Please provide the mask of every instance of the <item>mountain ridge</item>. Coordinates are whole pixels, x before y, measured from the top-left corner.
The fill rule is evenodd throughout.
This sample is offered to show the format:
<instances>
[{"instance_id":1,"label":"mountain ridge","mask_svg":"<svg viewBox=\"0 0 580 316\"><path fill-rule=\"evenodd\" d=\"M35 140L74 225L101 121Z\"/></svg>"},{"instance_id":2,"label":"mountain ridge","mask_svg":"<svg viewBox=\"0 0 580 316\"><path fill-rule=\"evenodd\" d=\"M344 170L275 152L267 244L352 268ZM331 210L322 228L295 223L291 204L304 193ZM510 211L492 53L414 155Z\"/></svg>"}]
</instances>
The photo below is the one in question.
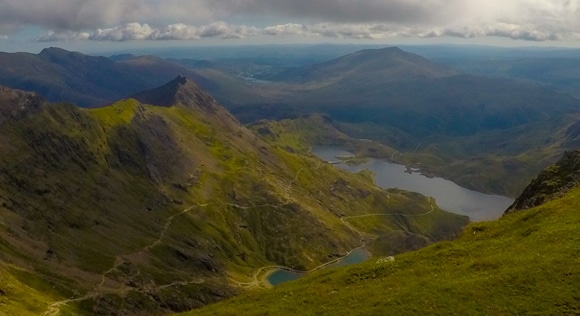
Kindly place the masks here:
<instances>
[{"instance_id":1,"label":"mountain ridge","mask_svg":"<svg viewBox=\"0 0 580 316\"><path fill-rule=\"evenodd\" d=\"M131 59L116 61L100 56L91 56L54 47L43 49L39 54L21 53L0 53L0 84L15 89L30 90L38 93L51 102L65 102L74 103L84 107L102 106L144 90L163 85L181 73L193 79L210 89L217 89L216 83L176 63L158 59L144 63Z\"/></svg>"},{"instance_id":2,"label":"mountain ridge","mask_svg":"<svg viewBox=\"0 0 580 316\"><path fill-rule=\"evenodd\" d=\"M36 111L0 125L0 277L11 282L0 284L0 310L15 311L23 316L58 311L75 315L121 313L130 314L163 314L187 310L252 290L252 274L261 267L277 265L306 270L341 256L362 243L360 233L379 227L386 232L402 230L411 236L420 235L429 242L453 237L468 219L441 211L425 197L397 190L385 191L376 187L365 177L341 171L313 157L297 155L268 144L241 125L194 83L179 76L167 88L179 102L169 107L142 103L135 99L125 99L106 107L85 109L68 104L44 104ZM368 212L422 214L431 211L420 217L384 216L372 226L361 222L354 231L341 221L341 217Z\"/></svg>"},{"instance_id":3,"label":"mountain ridge","mask_svg":"<svg viewBox=\"0 0 580 316\"><path fill-rule=\"evenodd\" d=\"M198 84L182 75L178 75L175 79L160 87L140 92L130 97L135 99L143 103L168 107L178 104L188 107L196 108L214 112L218 110L217 101L202 89ZM201 106L206 106L205 108Z\"/></svg>"}]
</instances>

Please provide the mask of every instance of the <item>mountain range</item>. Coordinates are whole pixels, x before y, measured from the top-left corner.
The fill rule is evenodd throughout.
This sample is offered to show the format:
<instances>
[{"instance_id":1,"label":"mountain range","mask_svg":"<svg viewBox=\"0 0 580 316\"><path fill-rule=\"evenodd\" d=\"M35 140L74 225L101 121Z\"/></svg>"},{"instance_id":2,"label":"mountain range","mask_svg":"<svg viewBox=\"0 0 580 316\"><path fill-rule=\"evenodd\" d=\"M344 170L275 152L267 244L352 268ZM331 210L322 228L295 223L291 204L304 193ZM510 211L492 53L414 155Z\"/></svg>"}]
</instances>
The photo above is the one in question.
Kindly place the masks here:
<instances>
[{"instance_id":1,"label":"mountain range","mask_svg":"<svg viewBox=\"0 0 580 316\"><path fill-rule=\"evenodd\" d=\"M184 75L195 80L207 88L213 86L211 81L177 64L165 61L157 57L147 56L117 61L102 56L90 56L53 47L42 50L39 54L21 53L0 53L0 84L12 88L37 92L50 102L66 102L85 107L101 106L109 104L143 90L162 85L179 75Z\"/></svg>"},{"instance_id":2,"label":"mountain range","mask_svg":"<svg viewBox=\"0 0 580 316\"><path fill-rule=\"evenodd\" d=\"M309 270L345 255L352 249L367 245L377 254L392 254L414 249L436 241L455 237L467 222L467 218L442 211L428 198L410 192L378 189L368 175L347 173L311 156L296 154L268 143L243 126L196 83L188 78L180 76L163 86L141 92L105 107L86 109L64 103L48 103L36 93L0 88L0 279L0 309L2 313L24 315L80 314L121 315L164 314L188 310L240 294L263 284L254 276L270 266L283 266L298 270ZM375 222L345 222L344 217L383 213ZM372 244L375 239L397 241L397 249Z\"/></svg>"},{"instance_id":3,"label":"mountain range","mask_svg":"<svg viewBox=\"0 0 580 316\"><path fill-rule=\"evenodd\" d=\"M326 62L294 68L232 60L225 62L163 59L151 56L94 57L50 47L37 54L0 54L0 85L0 117L0 315L134 315L185 312L204 315L273 314L575 314L579 312L578 236L578 176L580 136L580 100L567 93L537 82L468 74L396 48L362 50ZM429 176L443 176L471 189L519 197L499 221L468 223L468 218L442 211L431 198L397 189L380 190L367 170L353 175L309 154L314 145L340 146L356 153L351 163L374 157L402 163ZM279 269L306 274L302 279L264 291L268 276ZM367 263L333 270L327 266L360 249L373 256ZM531 178L567 150L562 159L539 174L526 188Z\"/></svg>"},{"instance_id":4,"label":"mountain range","mask_svg":"<svg viewBox=\"0 0 580 316\"><path fill-rule=\"evenodd\" d=\"M426 174L443 176L471 189L491 193L516 196L536 173L557 159L564 151L576 148L570 138L579 119L580 101L574 96L528 81L466 74L395 48L362 51L320 64L284 72L272 79L277 82L263 85L275 89L283 90L283 94L271 98L271 104L232 105L232 112L245 122L270 115L277 119L280 115L289 118L305 114L322 113L333 119L335 128L354 139L368 139L397 150L398 154L381 157L419 168Z\"/></svg>"},{"instance_id":5,"label":"mountain range","mask_svg":"<svg viewBox=\"0 0 580 316\"><path fill-rule=\"evenodd\" d=\"M111 58L88 56L55 48L44 49L39 55L20 53L0 55L0 83L13 88L37 91L51 102L70 102L84 106L104 105L165 83L180 74L193 78L243 123L252 123L262 119L286 119L319 113L332 119L335 128L350 138L374 140L376 145L391 148L397 153L378 156L421 169L424 174L445 177L469 189L515 197L532 177L567 150L575 149L571 136L579 118L580 100L544 82L468 74L393 47L358 51L326 62L290 69L283 63L244 59L212 60L167 60L151 56L118 55ZM552 70L551 77L556 78L560 66ZM573 78L573 72L566 72L567 79Z\"/></svg>"}]
</instances>

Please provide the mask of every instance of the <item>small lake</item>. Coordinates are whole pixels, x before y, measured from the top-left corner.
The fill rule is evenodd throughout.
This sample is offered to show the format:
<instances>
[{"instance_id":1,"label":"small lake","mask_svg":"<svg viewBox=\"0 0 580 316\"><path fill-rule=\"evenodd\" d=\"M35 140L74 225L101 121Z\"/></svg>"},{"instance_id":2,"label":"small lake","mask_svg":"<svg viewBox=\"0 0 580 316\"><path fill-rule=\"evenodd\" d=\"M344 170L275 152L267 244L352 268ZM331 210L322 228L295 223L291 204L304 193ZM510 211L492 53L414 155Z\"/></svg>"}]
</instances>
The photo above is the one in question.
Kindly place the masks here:
<instances>
[{"instance_id":1,"label":"small lake","mask_svg":"<svg viewBox=\"0 0 580 316\"><path fill-rule=\"evenodd\" d=\"M437 177L430 178L416 172L408 173L406 166L377 159L370 159L361 165L350 165L346 163L339 162L337 157L346 157L354 154L337 147L320 146L312 148L312 153L326 161L333 162L338 167L354 173L367 169L374 173L376 184L383 188L397 188L418 193L435 198L437 204L441 209L458 214L468 216L473 221L494 220L500 217L508 207L515 201L508 197L497 195L491 195L482 193L464 188L451 181Z\"/></svg>"},{"instance_id":2,"label":"small lake","mask_svg":"<svg viewBox=\"0 0 580 316\"><path fill-rule=\"evenodd\" d=\"M273 286L279 285L279 284L290 281L295 280L305 275L305 273L298 273L293 271L283 270L279 269L272 273L267 277L267 281Z\"/></svg>"},{"instance_id":3,"label":"small lake","mask_svg":"<svg viewBox=\"0 0 580 316\"><path fill-rule=\"evenodd\" d=\"M344 266L353 264L360 263L370 258L371 256L364 248L358 248L353 250L346 256L338 260L334 263L324 266L324 268L331 268ZM307 274L306 272L300 273L293 271L279 269L270 274L267 278L268 283L269 283L273 286L289 281L295 280Z\"/></svg>"}]
</instances>

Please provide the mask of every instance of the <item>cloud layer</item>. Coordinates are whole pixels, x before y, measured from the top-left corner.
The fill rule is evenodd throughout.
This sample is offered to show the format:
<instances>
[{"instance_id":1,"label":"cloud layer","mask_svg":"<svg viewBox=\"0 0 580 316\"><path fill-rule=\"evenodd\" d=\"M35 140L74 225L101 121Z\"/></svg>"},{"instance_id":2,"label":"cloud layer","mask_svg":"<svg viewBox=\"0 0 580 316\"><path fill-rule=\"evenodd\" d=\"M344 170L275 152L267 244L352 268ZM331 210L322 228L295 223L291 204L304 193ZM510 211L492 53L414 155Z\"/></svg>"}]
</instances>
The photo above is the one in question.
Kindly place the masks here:
<instances>
[{"instance_id":1,"label":"cloud layer","mask_svg":"<svg viewBox=\"0 0 580 316\"><path fill-rule=\"evenodd\" d=\"M46 31L39 39L43 41L64 40L109 40L113 41L182 39L189 40L212 37L221 38L245 38L253 36L306 36L375 39L382 39L396 36L423 37L452 36L470 38L475 37L494 36L537 41L580 38L580 0L488 0L484 1L466 0L364 0L360 1L322 0L161 0L0 0L0 36L13 34L20 29L32 26Z\"/></svg>"}]
</instances>

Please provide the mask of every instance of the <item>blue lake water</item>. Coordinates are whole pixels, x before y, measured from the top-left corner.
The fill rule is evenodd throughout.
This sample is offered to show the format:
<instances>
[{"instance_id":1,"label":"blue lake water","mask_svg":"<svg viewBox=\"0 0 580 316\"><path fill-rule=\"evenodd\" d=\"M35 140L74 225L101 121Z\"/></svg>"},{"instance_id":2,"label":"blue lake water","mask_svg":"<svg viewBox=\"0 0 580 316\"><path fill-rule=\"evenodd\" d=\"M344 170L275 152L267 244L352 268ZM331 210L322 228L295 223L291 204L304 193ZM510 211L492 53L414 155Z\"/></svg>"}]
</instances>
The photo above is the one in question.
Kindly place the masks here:
<instances>
[{"instance_id":1,"label":"blue lake water","mask_svg":"<svg viewBox=\"0 0 580 316\"><path fill-rule=\"evenodd\" d=\"M447 211L468 216L472 221L493 220L499 218L508 206L512 204L514 200L508 197L497 195L491 195L482 193L464 188L449 180L437 177L430 178L415 172L409 173L404 165L396 164L377 159L370 159L366 162L359 165L352 165L340 162L339 157L353 156L354 154L337 147L314 147L311 152L326 161L332 162L338 167L354 173L367 169L374 173L376 184L383 188L396 188L419 193L434 198L438 206ZM363 262L369 258L370 254L363 249L355 249L347 256L324 268L330 268ZM277 270L268 276L267 281L274 286L284 282L295 280L306 274L283 270Z\"/></svg>"},{"instance_id":2,"label":"blue lake water","mask_svg":"<svg viewBox=\"0 0 580 316\"><path fill-rule=\"evenodd\" d=\"M396 164L377 159L369 159L368 161L359 165L352 165L340 162L334 164L338 167L354 173L367 169L374 173L376 184L383 188L396 188L419 193L434 198L438 206L447 211L468 216L473 221L493 220L499 218L509 206L513 203L514 199L503 196L486 194L464 188L449 180L437 177L430 178L415 172L409 173L404 165ZM339 157L352 156L352 153L337 147L320 146L312 148L312 153L327 161L337 162Z\"/></svg>"},{"instance_id":3,"label":"blue lake water","mask_svg":"<svg viewBox=\"0 0 580 316\"><path fill-rule=\"evenodd\" d=\"M267 281L273 286L275 286L282 283L290 281L295 280L305 275L306 274L300 274L296 272L284 270L279 269L281 270L277 270L268 276Z\"/></svg>"},{"instance_id":4,"label":"blue lake water","mask_svg":"<svg viewBox=\"0 0 580 316\"><path fill-rule=\"evenodd\" d=\"M371 256L367 251L361 248L357 248L352 251L346 256L335 262L324 267L324 268L328 268L339 267L359 263L364 261L370 258ZM277 285L284 282L295 280L305 275L307 273L301 273L280 269L275 271L268 276L267 281L273 286Z\"/></svg>"}]
</instances>

